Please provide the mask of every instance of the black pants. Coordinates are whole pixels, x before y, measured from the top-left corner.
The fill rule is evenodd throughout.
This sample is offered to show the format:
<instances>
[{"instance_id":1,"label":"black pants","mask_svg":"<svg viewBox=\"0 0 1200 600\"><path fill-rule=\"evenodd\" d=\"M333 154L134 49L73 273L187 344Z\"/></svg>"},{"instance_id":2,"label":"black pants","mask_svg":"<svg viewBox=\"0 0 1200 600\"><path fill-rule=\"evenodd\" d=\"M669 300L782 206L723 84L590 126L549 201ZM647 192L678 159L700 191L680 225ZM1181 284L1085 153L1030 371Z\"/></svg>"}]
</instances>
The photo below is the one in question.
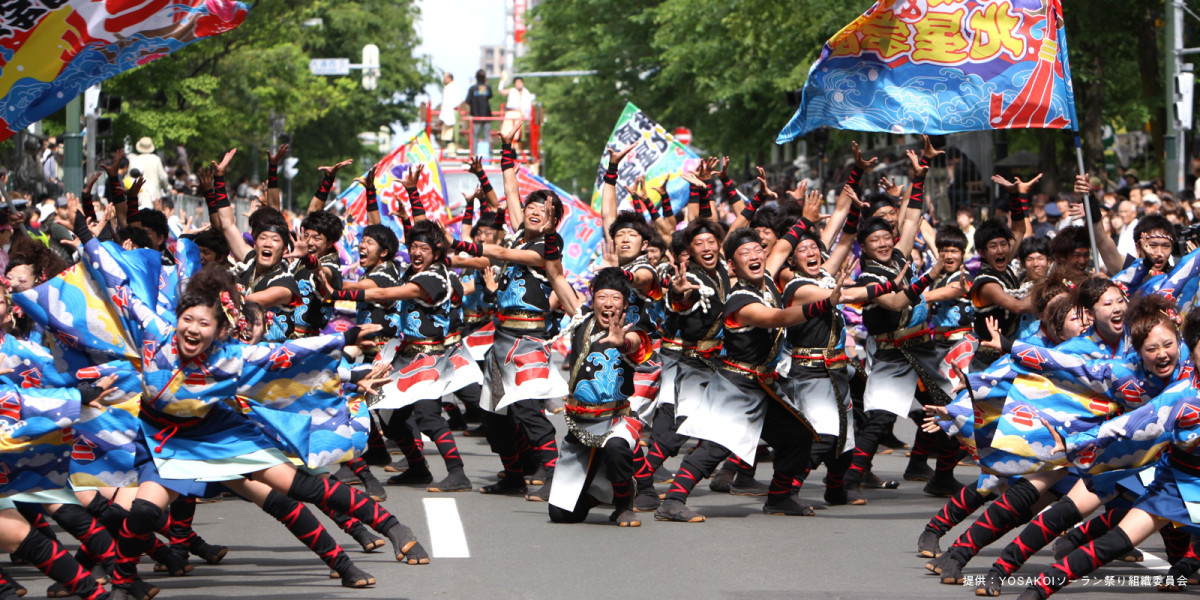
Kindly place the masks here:
<instances>
[{"instance_id":1,"label":"black pants","mask_svg":"<svg viewBox=\"0 0 1200 600\"><path fill-rule=\"evenodd\" d=\"M760 437L775 449L774 474L773 480L787 481L790 487L791 480L803 474L807 470L814 439L812 431L776 399L767 396L765 421ZM670 499L685 501L695 484L714 470L731 452L722 445L703 440L697 447L686 456L666 497Z\"/></svg>"},{"instance_id":2,"label":"black pants","mask_svg":"<svg viewBox=\"0 0 1200 600\"><path fill-rule=\"evenodd\" d=\"M419 401L394 411L387 425L386 434L402 447L416 443L416 438L408 422L411 417L417 429L436 443L448 470L462 466L463 464L447 422L442 415L442 407L438 400L429 399Z\"/></svg>"},{"instance_id":3,"label":"black pants","mask_svg":"<svg viewBox=\"0 0 1200 600\"><path fill-rule=\"evenodd\" d=\"M592 482L602 467L606 478L613 485L616 498L614 502L618 509L622 508L622 495L628 503L630 484L634 471L632 449L624 438L611 437L598 451L599 455L598 460L592 460L579 498L573 511L568 511L552 505L548 506L551 521L558 523L577 523L585 520L590 510L597 503L587 494ZM569 433L563 443L567 444L581 444Z\"/></svg>"},{"instance_id":4,"label":"black pants","mask_svg":"<svg viewBox=\"0 0 1200 600\"><path fill-rule=\"evenodd\" d=\"M895 414L882 410L871 410L865 412L865 421L856 434L856 446L853 452L853 462L846 475L846 483L849 488L857 488L864 474L870 467L874 455L878 447L880 439L884 433L890 430L896 419Z\"/></svg>"},{"instance_id":5,"label":"black pants","mask_svg":"<svg viewBox=\"0 0 1200 600\"><path fill-rule=\"evenodd\" d=\"M542 411L542 399L531 399L519 401L509 406L509 414L514 422L521 428L537 456L539 464L547 470L552 470L557 460L558 454L554 427Z\"/></svg>"}]
</instances>

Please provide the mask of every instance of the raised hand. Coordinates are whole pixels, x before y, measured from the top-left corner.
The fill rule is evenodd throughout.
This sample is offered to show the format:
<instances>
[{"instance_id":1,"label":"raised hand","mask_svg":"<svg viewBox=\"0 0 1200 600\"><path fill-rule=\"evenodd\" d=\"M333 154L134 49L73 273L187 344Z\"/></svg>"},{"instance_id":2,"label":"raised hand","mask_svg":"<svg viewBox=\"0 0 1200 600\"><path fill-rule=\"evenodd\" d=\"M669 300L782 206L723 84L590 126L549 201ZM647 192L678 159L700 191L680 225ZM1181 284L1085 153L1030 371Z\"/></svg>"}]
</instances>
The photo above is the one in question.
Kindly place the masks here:
<instances>
[{"instance_id":1,"label":"raised hand","mask_svg":"<svg viewBox=\"0 0 1200 600\"><path fill-rule=\"evenodd\" d=\"M802 208L802 215L812 223L816 223L821 219L820 208L822 197L821 192L814 190L807 193Z\"/></svg>"},{"instance_id":2,"label":"raised hand","mask_svg":"<svg viewBox=\"0 0 1200 600\"><path fill-rule=\"evenodd\" d=\"M728 171L728 166L730 162L730 156L722 156L720 160L720 169L717 173L718 178L722 181L729 180Z\"/></svg>"},{"instance_id":3,"label":"raised hand","mask_svg":"<svg viewBox=\"0 0 1200 600\"><path fill-rule=\"evenodd\" d=\"M772 200L778 198L778 194L771 189L767 182L765 170L760 166L756 166L756 170L758 174L757 179L760 185L760 191L764 197Z\"/></svg>"},{"instance_id":4,"label":"raised hand","mask_svg":"<svg viewBox=\"0 0 1200 600\"><path fill-rule=\"evenodd\" d=\"M610 148L610 153L609 164L620 164L629 153L632 152L637 145L637 143L630 144L619 150L615 148Z\"/></svg>"},{"instance_id":5,"label":"raised hand","mask_svg":"<svg viewBox=\"0 0 1200 600\"><path fill-rule=\"evenodd\" d=\"M206 166L200 168L197 172L198 190L202 196L207 192L213 189L213 185L215 168L210 166Z\"/></svg>"},{"instance_id":6,"label":"raised hand","mask_svg":"<svg viewBox=\"0 0 1200 600\"><path fill-rule=\"evenodd\" d=\"M506 133L502 131L493 131L492 134L500 138L502 142L507 145L511 145L514 140L523 126L523 120L518 120L516 124L510 131Z\"/></svg>"},{"instance_id":7,"label":"raised hand","mask_svg":"<svg viewBox=\"0 0 1200 600\"><path fill-rule=\"evenodd\" d=\"M660 185L650 189L659 194L662 201L669 201L669 193L667 189L667 184L671 178L671 174L667 174Z\"/></svg>"},{"instance_id":8,"label":"raised hand","mask_svg":"<svg viewBox=\"0 0 1200 600\"><path fill-rule=\"evenodd\" d=\"M857 167L864 172L868 171L879 159L875 157L869 160L864 159L857 141L852 141L852 149L855 162Z\"/></svg>"},{"instance_id":9,"label":"raised hand","mask_svg":"<svg viewBox=\"0 0 1200 600\"><path fill-rule=\"evenodd\" d=\"M890 179L885 176L882 176L879 181L878 186L884 189L887 194L898 198L903 192L903 186L899 185L895 180L895 177Z\"/></svg>"},{"instance_id":10,"label":"raised hand","mask_svg":"<svg viewBox=\"0 0 1200 600\"><path fill-rule=\"evenodd\" d=\"M376 166L372 166L372 168L368 171L364 177L355 178L354 181L360 184L365 190L375 190Z\"/></svg>"},{"instance_id":11,"label":"raised hand","mask_svg":"<svg viewBox=\"0 0 1200 600\"><path fill-rule=\"evenodd\" d=\"M410 166L401 182L406 189L414 189L418 188L421 174L423 173L424 167L423 163L410 164Z\"/></svg>"},{"instance_id":12,"label":"raised hand","mask_svg":"<svg viewBox=\"0 0 1200 600\"><path fill-rule=\"evenodd\" d=\"M103 410L104 406L102 400L118 392L119 388L113 386L117 380L117 374L110 374L95 381L92 385L100 390L99 394L86 403L90 407Z\"/></svg>"},{"instance_id":13,"label":"raised hand","mask_svg":"<svg viewBox=\"0 0 1200 600\"><path fill-rule=\"evenodd\" d=\"M1040 173L1029 181L1023 181L1018 177L1014 177L1014 181L1011 182L998 174L991 177L991 181L1005 188L1011 194L1028 194L1036 183L1042 178L1043 174Z\"/></svg>"},{"instance_id":14,"label":"raised hand","mask_svg":"<svg viewBox=\"0 0 1200 600\"><path fill-rule=\"evenodd\" d=\"M484 168L482 162L482 157L476 156L470 159L466 167L467 171L478 176L484 172Z\"/></svg>"},{"instance_id":15,"label":"raised hand","mask_svg":"<svg viewBox=\"0 0 1200 600\"><path fill-rule=\"evenodd\" d=\"M330 166L319 166L318 170L325 174L326 177L333 177L340 169L350 165L353 163L353 159L347 159Z\"/></svg>"},{"instance_id":16,"label":"raised hand","mask_svg":"<svg viewBox=\"0 0 1200 600\"><path fill-rule=\"evenodd\" d=\"M225 176L226 171L237 151L237 149L233 148L224 155L219 163L215 161L211 161L217 176Z\"/></svg>"},{"instance_id":17,"label":"raised hand","mask_svg":"<svg viewBox=\"0 0 1200 600\"><path fill-rule=\"evenodd\" d=\"M94 172L89 175L82 190L82 192L86 194L90 194L95 184L99 177L100 173L98 172Z\"/></svg>"},{"instance_id":18,"label":"raised hand","mask_svg":"<svg viewBox=\"0 0 1200 600\"><path fill-rule=\"evenodd\" d=\"M101 167L109 177L114 177L118 176L119 168L120 163L125 156L125 152L123 148L118 148L113 154L111 162L107 164L102 164Z\"/></svg>"},{"instance_id":19,"label":"raised hand","mask_svg":"<svg viewBox=\"0 0 1200 600\"><path fill-rule=\"evenodd\" d=\"M906 150L906 154L912 165L914 177L923 177L928 170L928 167L921 164L921 155L911 149Z\"/></svg>"},{"instance_id":20,"label":"raised hand","mask_svg":"<svg viewBox=\"0 0 1200 600\"><path fill-rule=\"evenodd\" d=\"M283 158L287 155L290 149L290 145L285 143L279 146L274 153L267 151L269 164L274 165L278 165Z\"/></svg>"},{"instance_id":21,"label":"raised hand","mask_svg":"<svg viewBox=\"0 0 1200 600\"><path fill-rule=\"evenodd\" d=\"M137 197L141 189L145 184L145 180L142 176L137 179L133 183L127 191L127 196L132 197Z\"/></svg>"},{"instance_id":22,"label":"raised hand","mask_svg":"<svg viewBox=\"0 0 1200 600\"><path fill-rule=\"evenodd\" d=\"M808 193L808 180L800 180L794 190L789 190L786 192L791 198L799 203L804 201L805 197Z\"/></svg>"},{"instance_id":23,"label":"raised hand","mask_svg":"<svg viewBox=\"0 0 1200 600\"><path fill-rule=\"evenodd\" d=\"M945 150L939 150L934 148L931 139L928 135L922 135L923 143L923 147L922 154L927 160L932 161L933 158L945 154Z\"/></svg>"}]
</instances>

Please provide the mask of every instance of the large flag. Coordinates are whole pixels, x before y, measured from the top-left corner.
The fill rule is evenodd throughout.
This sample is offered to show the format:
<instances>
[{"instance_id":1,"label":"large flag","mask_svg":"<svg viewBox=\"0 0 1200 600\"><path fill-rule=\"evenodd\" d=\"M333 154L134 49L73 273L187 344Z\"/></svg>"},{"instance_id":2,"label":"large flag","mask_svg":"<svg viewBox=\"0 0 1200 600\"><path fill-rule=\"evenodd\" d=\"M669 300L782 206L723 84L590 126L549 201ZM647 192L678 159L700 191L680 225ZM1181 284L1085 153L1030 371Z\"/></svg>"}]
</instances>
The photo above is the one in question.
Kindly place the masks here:
<instances>
[{"instance_id":1,"label":"large flag","mask_svg":"<svg viewBox=\"0 0 1200 600\"><path fill-rule=\"evenodd\" d=\"M628 191L624 187L633 185L638 176L645 176L648 188L660 186L667 175L672 175L668 188L674 210L679 213L686 205L690 186L677 175L685 169L694 169L699 161L699 156L688 147L680 143L660 125L647 116L643 111L631 103L627 103L611 134L599 164L591 202L592 208L596 211L600 210L602 178L607 168L612 147L623 148L631 144L638 145L619 167L616 189L619 209L630 208Z\"/></svg>"},{"instance_id":2,"label":"large flag","mask_svg":"<svg viewBox=\"0 0 1200 600\"><path fill-rule=\"evenodd\" d=\"M436 154L426 133L421 132L376 163L375 183L382 222L395 229L399 238L403 235L396 218L387 218L390 214L399 212L402 206L411 215L408 196L401 182L409 168L417 164L423 164L424 168L418 184L421 200L429 218L445 225L449 221L450 215L446 201L447 194ZM337 200L343 203L353 223L366 225L366 196L364 188L355 182L338 196Z\"/></svg>"},{"instance_id":3,"label":"large flag","mask_svg":"<svg viewBox=\"0 0 1200 600\"><path fill-rule=\"evenodd\" d=\"M1077 124L1060 0L880 0L864 14L831 37L810 70L799 109L778 136L777 143L785 143L823 126L862 131L938 134L976 130L1020 128L1075 128Z\"/></svg>"},{"instance_id":4,"label":"large flag","mask_svg":"<svg viewBox=\"0 0 1200 600\"><path fill-rule=\"evenodd\" d=\"M226 0L23 0L0 3L0 140L60 109L86 89L113 76L166 55L198 40L225 32L239 25L248 13L243 3Z\"/></svg>"}]
</instances>

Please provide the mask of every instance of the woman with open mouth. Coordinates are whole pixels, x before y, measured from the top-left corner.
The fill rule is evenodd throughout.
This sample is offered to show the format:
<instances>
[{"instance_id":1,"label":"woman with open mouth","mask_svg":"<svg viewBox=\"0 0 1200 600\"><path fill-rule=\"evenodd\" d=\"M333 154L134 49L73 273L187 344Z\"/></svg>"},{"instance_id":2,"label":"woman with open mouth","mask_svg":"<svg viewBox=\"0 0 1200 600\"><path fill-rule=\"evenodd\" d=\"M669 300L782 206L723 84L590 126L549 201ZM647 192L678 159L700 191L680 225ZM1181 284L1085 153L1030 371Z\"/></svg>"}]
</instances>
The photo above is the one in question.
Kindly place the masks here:
<instances>
[{"instance_id":1,"label":"woman with open mouth","mask_svg":"<svg viewBox=\"0 0 1200 600\"><path fill-rule=\"evenodd\" d=\"M1181 356L1173 302L1163 295L1151 295L1137 299L1128 312L1131 345L1137 349L1136 361L1130 362L1127 358L1091 360L1056 348L1005 340L984 342L1013 358L1013 362L1033 372L1067 374L1094 394L1106 396L1112 404L1110 410L1133 411L1153 400L1178 381L1191 379L1193 368L1186 356ZM1136 479L1136 471L1109 471L1102 477L1090 478L1089 474L1099 473L1098 463L1080 471L1084 479L1073 483L1068 494L1040 515L1018 538L1019 542L1007 545L980 587L980 595L994 596L999 594L1001 581L1013 573L1036 551L1081 521L1088 514L1109 500L1109 510L1127 510L1129 503L1113 499L1121 488L1139 491L1142 486ZM1085 431L1112 416L1106 412L1099 415L1085 414L1070 420L1070 431ZM1027 474L1026 478L1036 485L1053 477L1065 476L1065 468ZM1039 503L1053 498L1049 490L1040 488ZM1054 411L1061 407L1047 403L1042 409ZM1118 470L1135 466L1125 461Z\"/></svg>"},{"instance_id":2,"label":"woman with open mouth","mask_svg":"<svg viewBox=\"0 0 1200 600\"><path fill-rule=\"evenodd\" d=\"M926 564L926 569L939 574L943 584L959 584L963 581L962 568L981 549L1012 529L1032 518L1034 508L1053 501L1069 483L1064 483L1071 474L1057 464L1047 462L1036 456L1027 457L1035 462L1018 473L1003 469L1012 453L980 454L981 466L988 472L1003 478L1020 475L1020 479L1009 483L1008 488L944 554ZM1049 358L1049 350L1021 344L1021 354L1012 361L1019 373L1038 371L1044 379L1018 378L1000 417L1002 431L1021 431L1026 411L1053 410L1056 423L1071 421L1074 428L1087 428L1089 422L1106 416L1113 407L1106 401L1092 402L1086 410L1068 395L1046 393L1048 385L1086 399L1095 393L1087 384ZM1087 311L1094 323L1084 335L1067 340L1054 349L1071 364L1108 359L1113 366L1131 360L1121 348L1130 347L1125 331L1126 302L1123 292L1110 280L1095 276L1080 284L1074 291L1076 310ZM1076 506L1087 507L1087 513L1100 504L1094 492L1099 491L1095 481L1086 485L1073 484L1067 493ZM1129 395L1120 401L1137 407L1149 398L1131 390L1155 389L1154 383L1138 382L1137 375L1126 375L1121 385ZM999 579L993 577L980 587L987 593L999 586ZM1147 362L1147 372L1154 372L1155 363L1165 359L1155 347L1154 361ZM1155 323L1157 312L1145 309L1141 318ZM997 344L989 338L981 344ZM1111 492L1116 481L1105 486ZM992 328L998 329L998 323L991 321Z\"/></svg>"},{"instance_id":3,"label":"woman with open mouth","mask_svg":"<svg viewBox=\"0 0 1200 600\"><path fill-rule=\"evenodd\" d=\"M1170 354L1176 354L1175 362L1183 366L1176 380L1140 407L1091 429L1072 433L1064 432L1046 420L1041 420L1055 440L1049 456L1066 458L1076 467L1093 473L1108 468L1138 468L1156 458L1153 481L1140 490L1140 496L1110 528L1089 540L1078 540L1080 544L1037 576L1019 598L1023 600L1041 600L1057 592L1074 580L1088 575L1101 566L1127 555L1156 531L1163 532L1176 529L1174 525L1195 526L1197 521L1187 508L1200 494L1200 459L1196 459L1200 409L1193 363L1200 358L1200 313L1190 312L1180 335L1173 312L1162 311L1160 320L1145 334L1149 321L1140 317L1140 302L1162 296L1152 296L1137 302L1131 310L1130 327L1132 336L1147 335L1140 345L1142 368L1153 374L1150 379L1161 379L1170 367ZM1172 566L1160 590L1179 591L1199 564L1194 558L1183 558ZM1179 342L1186 344L1191 360L1180 356ZM1161 348L1155 353L1145 352L1148 345ZM1135 463L1129 460L1134 453L1144 455Z\"/></svg>"},{"instance_id":4,"label":"woman with open mouth","mask_svg":"<svg viewBox=\"0 0 1200 600\"><path fill-rule=\"evenodd\" d=\"M231 333L244 328L236 282L221 268L213 264L193 276L179 301L176 323L167 322L129 288L129 275L98 241L93 239L82 214L77 214L75 231L93 264L103 272L102 282L131 327L131 337L142 342L141 377L144 389L140 411L141 425L134 468L139 482L120 531L113 582L118 597L145 599L155 596L158 589L137 577L137 559L149 548L155 525L162 518L164 507L181 495L205 495L207 483L250 478L301 502L322 504L359 519L391 540L396 559L419 565L429 560L413 533L374 501L348 486L296 469L281 449L287 436L277 440L251 421L257 402L286 409L304 406L345 407L345 401L336 391L341 352L346 346L366 344L379 330L377 324L353 328L343 334L319 336L277 344L250 345L228 339ZM295 378L297 392L265 394L279 378ZM356 569L343 574L351 585L368 584L372 578ZM252 417L223 400L237 397L247 398Z\"/></svg>"}]
</instances>

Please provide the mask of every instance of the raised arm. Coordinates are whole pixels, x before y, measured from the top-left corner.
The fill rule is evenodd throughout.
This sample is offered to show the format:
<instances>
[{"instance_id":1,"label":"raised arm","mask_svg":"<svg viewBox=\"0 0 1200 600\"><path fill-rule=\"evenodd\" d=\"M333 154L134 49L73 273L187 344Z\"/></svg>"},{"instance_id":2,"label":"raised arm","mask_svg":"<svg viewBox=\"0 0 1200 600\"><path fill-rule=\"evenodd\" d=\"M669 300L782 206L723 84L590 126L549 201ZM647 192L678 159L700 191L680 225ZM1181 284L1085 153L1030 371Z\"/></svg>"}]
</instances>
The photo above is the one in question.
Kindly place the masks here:
<instances>
[{"instance_id":1,"label":"raised arm","mask_svg":"<svg viewBox=\"0 0 1200 600\"><path fill-rule=\"evenodd\" d=\"M1103 217L1098 201L1092 193L1089 183L1089 177L1086 173L1075 177L1074 192L1080 196L1082 201L1090 203L1091 223L1090 231L1100 257L1108 273L1119 273L1124 267L1124 256L1120 251L1112 237L1104 233L1101 223Z\"/></svg>"},{"instance_id":2,"label":"raised arm","mask_svg":"<svg viewBox=\"0 0 1200 600\"><path fill-rule=\"evenodd\" d=\"M500 210L498 197L483 168L481 157L474 157L470 162L467 168L470 172L476 176L479 182L479 194L475 197L486 201L488 206L494 212Z\"/></svg>"},{"instance_id":3,"label":"raised arm","mask_svg":"<svg viewBox=\"0 0 1200 600\"><path fill-rule=\"evenodd\" d=\"M317 168L325 175L322 180L313 196L310 200L307 211L310 214L314 212L322 210L327 202L336 178L337 173L341 168L351 165L353 161L348 159L329 166L321 166Z\"/></svg>"},{"instance_id":4,"label":"raised arm","mask_svg":"<svg viewBox=\"0 0 1200 600\"><path fill-rule=\"evenodd\" d=\"M278 177L278 169L280 161L287 155L290 147L289 144L283 144L278 147L274 153L268 152L268 167L267 190L263 200L266 205L278 210L282 211L281 196Z\"/></svg>"},{"instance_id":5,"label":"raised arm","mask_svg":"<svg viewBox=\"0 0 1200 600\"><path fill-rule=\"evenodd\" d=\"M517 156L513 145L513 141L523 125L523 121L518 123L509 133L499 132L492 132L500 138L502 143L501 158L501 165L506 199L505 204L514 230L519 230L523 225L523 213L516 169L516 160Z\"/></svg>"},{"instance_id":6,"label":"raised arm","mask_svg":"<svg viewBox=\"0 0 1200 600\"><path fill-rule=\"evenodd\" d=\"M620 150L613 148L608 148L609 163L603 178L601 189L601 213L604 232L607 232L616 218L618 211L618 202L616 190L616 185L618 177L618 169L622 160L636 147L637 143L631 144Z\"/></svg>"}]
</instances>

